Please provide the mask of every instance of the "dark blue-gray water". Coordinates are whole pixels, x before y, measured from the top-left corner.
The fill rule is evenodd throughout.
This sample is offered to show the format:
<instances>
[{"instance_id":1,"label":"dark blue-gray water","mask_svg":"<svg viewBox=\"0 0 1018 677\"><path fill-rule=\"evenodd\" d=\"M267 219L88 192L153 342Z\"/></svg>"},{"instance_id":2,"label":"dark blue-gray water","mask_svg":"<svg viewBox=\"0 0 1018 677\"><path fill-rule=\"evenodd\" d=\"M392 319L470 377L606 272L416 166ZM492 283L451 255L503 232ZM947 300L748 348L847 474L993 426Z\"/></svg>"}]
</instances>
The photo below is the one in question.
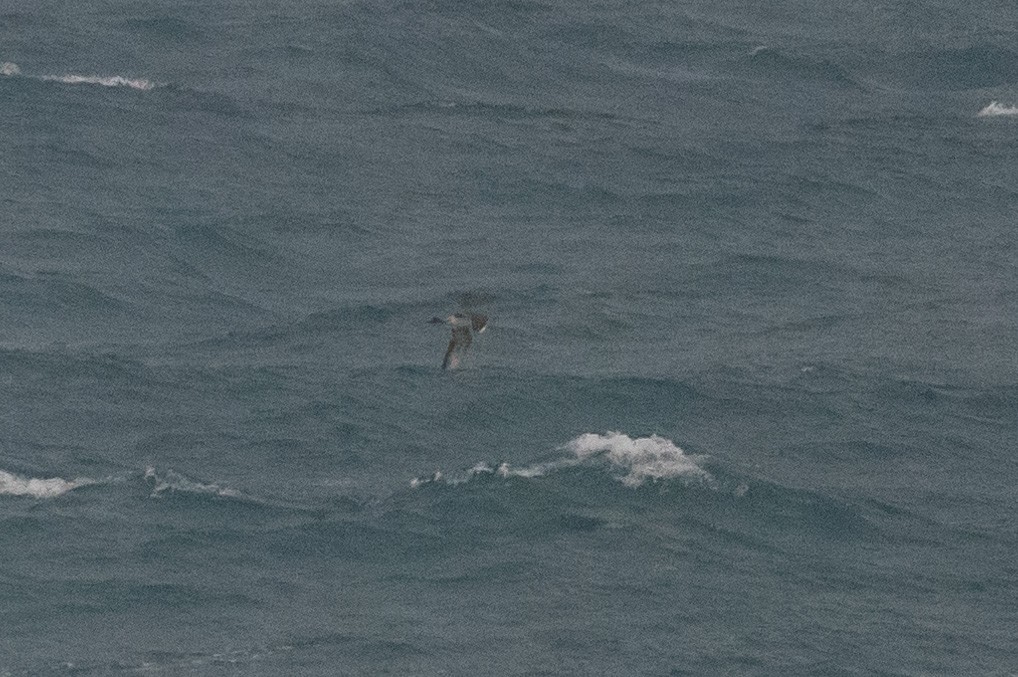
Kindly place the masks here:
<instances>
[{"instance_id":1,"label":"dark blue-gray water","mask_svg":"<svg viewBox=\"0 0 1018 677\"><path fill-rule=\"evenodd\" d=\"M1005 0L707 2L490 0L277 2L0 1L0 674L489 675L1009 675L1018 672L1018 250L1018 10ZM440 369L449 331L426 321L463 309L492 317L457 371Z\"/></svg>"}]
</instances>

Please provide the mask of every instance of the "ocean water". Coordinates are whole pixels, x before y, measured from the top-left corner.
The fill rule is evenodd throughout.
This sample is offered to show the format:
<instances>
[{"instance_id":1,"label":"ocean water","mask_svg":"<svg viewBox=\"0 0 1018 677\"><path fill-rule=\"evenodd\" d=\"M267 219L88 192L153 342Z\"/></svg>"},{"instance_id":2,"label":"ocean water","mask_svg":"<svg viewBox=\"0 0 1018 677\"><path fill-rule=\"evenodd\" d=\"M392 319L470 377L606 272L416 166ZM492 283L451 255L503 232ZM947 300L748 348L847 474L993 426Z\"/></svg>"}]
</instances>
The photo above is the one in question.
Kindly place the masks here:
<instances>
[{"instance_id":1,"label":"ocean water","mask_svg":"<svg viewBox=\"0 0 1018 677\"><path fill-rule=\"evenodd\" d=\"M705 2L508 0L275 2L108 0L0 3L0 675L798 675L1010 675L1018 673L1018 269L1018 10L1005 0ZM449 331L426 320L463 309L488 313L490 325L455 372L440 369Z\"/></svg>"}]
</instances>

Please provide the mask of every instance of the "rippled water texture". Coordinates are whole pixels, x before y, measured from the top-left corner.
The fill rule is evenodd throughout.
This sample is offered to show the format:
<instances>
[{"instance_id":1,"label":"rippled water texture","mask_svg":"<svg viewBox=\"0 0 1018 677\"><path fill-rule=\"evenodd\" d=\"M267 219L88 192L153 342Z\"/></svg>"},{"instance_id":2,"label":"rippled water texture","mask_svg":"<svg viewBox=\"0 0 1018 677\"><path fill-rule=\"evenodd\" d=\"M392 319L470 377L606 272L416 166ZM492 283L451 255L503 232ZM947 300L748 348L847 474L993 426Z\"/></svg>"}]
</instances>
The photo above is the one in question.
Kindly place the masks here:
<instances>
[{"instance_id":1,"label":"rippled water texture","mask_svg":"<svg viewBox=\"0 0 1018 677\"><path fill-rule=\"evenodd\" d=\"M702 3L530 1L280 3L138 2L2 4L0 12L0 674L489 675L1010 675L1018 671L1018 533L1014 522L1018 391L1018 293L1014 225L1018 194L1018 15L1006 1ZM460 310L491 317L455 370L441 370L450 328L428 321Z\"/></svg>"}]
</instances>

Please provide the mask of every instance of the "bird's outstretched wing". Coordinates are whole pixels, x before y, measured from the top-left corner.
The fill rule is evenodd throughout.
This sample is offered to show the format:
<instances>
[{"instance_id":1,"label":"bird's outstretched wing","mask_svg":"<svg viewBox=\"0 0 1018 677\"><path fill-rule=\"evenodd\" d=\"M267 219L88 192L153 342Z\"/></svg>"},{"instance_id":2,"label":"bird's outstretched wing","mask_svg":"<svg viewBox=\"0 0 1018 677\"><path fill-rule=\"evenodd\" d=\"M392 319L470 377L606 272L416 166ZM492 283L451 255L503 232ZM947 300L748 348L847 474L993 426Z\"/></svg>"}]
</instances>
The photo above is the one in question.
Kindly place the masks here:
<instances>
[{"instance_id":1,"label":"bird's outstretched wing","mask_svg":"<svg viewBox=\"0 0 1018 677\"><path fill-rule=\"evenodd\" d=\"M462 327L454 327L452 331L452 336L443 360L442 369L455 368L458 364L459 359L456 353L462 353L469 347L472 342L471 332L469 327L464 326Z\"/></svg>"}]
</instances>

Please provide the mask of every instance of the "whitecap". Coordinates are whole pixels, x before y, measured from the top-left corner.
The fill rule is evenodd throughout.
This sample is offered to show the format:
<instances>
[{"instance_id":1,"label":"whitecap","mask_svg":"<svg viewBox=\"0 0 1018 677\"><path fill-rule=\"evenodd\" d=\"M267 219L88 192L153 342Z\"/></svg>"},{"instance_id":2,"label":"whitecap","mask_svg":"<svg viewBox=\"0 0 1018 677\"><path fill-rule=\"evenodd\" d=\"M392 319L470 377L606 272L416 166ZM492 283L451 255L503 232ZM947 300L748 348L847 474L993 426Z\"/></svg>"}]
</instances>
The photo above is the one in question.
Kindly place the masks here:
<instances>
[{"instance_id":1,"label":"whitecap","mask_svg":"<svg viewBox=\"0 0 1018 677\"><path fill-rule=\"evenodd\" d=\"M0 470L0 495L21 496L28 496L36 498L52 498L62 495L79 487L94 484L95 480L87 478L77 478L73 480L67 480L60 478L50 478L42 479L25 477Z\"/></svg>"},{"instance_id":2,"label":"whitecap","mask_svg":"<svg viewBox=\"0 0 1018 677\"><path fill-rule=\"evenodd\" d=\"M426 484L435 483L443 481L443 474L439 471L435 471L433 475L429 477L417 477L412 479L410 483L411 488L416 488Z\"/></svg>"},{"instance_id":3,"label":"whitecap","mask_svg":"<svg viewBox=\"0 0 1018 677\"><path fill-rule=\"evenodd\" d=\"M63 75L32 75L24 76L43 81L75 85L80 84L86 84L110 87L126 87L137 90L145 91L153 89L161 85L150 80L139 78L132 78L119 75L107 76L93 76L73 74ZM12 77L23 75L21 68L14 62L1 62L0 67L0 76Z\"/></svg>"},{"instance_id":4,"label":"whitecap","mask_svg":"<svg viewBox=\"0 0 1018 677\"><path fill-rule=\"evenodd\" d=\"M977 113L977 117L1018 116L1018 106L1008 106L997 102L997 101L993 101Z\"/></svg>"},{"instance_id":5,"label":"whitecap","mask_svg":"<svg viewBox=\"0 0 1018 677\"><path fill-rule=\"evenodd\" d=\"M597 457L604 457L614 466L627 472L620 480L627 486L639 486L649 479L657 480L681 477L709 479L710 475L701 466L704 456L688 455L670 440L656 435L634 438L619 432L609 432L605 434L586 433L570 441L566 446L581 460Z\"/></svg>"},{"instance_id":6,"label":"whitecap","mask_svg":"<svg viewBox=\"0 0 1018 677\"><path fill-rule=\"evenodd\" d=\"M70 74L68 75L47 75L39 76L39 80L58 82L66 84L89 84L110 87L128 87L133 89L145 91L153 89L158 85L149 80L132 78L121 76L86 76Z\"/></svg>"},{"instance_id":7,"label":"whitecap","mask_svg":"<svg viewBox=\"0 0 1018 677\"><path fill-rule=\"evenodd\" d=\"M147 467L145 473L144 478L152 487L151 497L155 498L160 497L167 492L178 492L213 495L221 497L234 498L242 497L241 492L214 483L206 484L191 479L173 470L158 472L152 467Z\"/></svg>"},{"instance_id":8,"label":"whitecap","mask_svg":"<svg viewBox=\"0 0 1018 677\"><path fill-rule=\"evenodd\" d=\"M561 460L535 464L519 467L513 467L506 463L500 464L496 471L499 476L505 478L513 477L528 478L542 477L553 471L566 467L578 465L579 461L575 459L563 459Z\"/></svg>"},{"instance_id":9,"label":"whitecap","mask_svg":"<svg viewBox=\"0 0 1018 677\"><path fill-rule=\"evenodd\" d=\"M648 480L665 480L677 478L695 479L710 482L713 478L701 465L707 456L687 454L670 440L656 435L634 438L619 432L609 432L605 434L586 433L572 440L562 447L572 452L572 456L523 466L513 466L505 462L494 466L481 462L464 472L448 476L437 470L432 476L413 478L410 483L411 489L434 483L452 485L460 484L481 476L530 479L543 477L555 471L583 465L594 465L607 461L610 466L624 472L617 477L625 486L638 487Z\"/></svg>"}]
</instances>

